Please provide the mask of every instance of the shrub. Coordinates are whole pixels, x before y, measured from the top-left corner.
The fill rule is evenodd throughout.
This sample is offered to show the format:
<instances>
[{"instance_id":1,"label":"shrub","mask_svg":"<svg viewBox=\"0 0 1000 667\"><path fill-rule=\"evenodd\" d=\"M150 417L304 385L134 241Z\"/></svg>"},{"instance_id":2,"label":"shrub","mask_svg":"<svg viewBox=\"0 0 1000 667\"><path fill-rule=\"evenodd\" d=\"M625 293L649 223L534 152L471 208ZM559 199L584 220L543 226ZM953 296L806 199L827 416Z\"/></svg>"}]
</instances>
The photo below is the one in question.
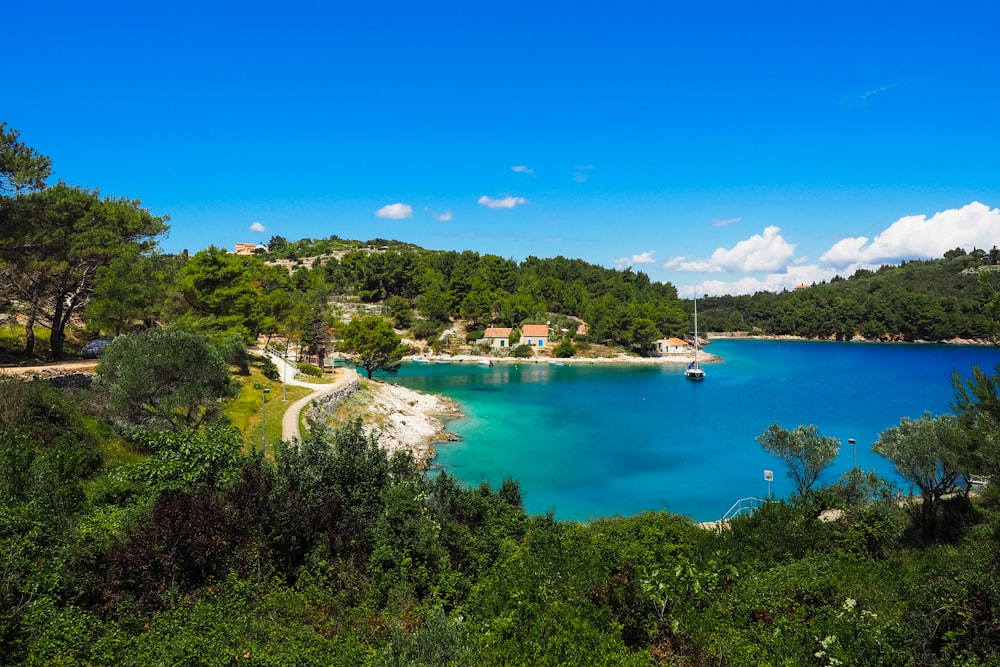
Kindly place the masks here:
<instances>
[{"instance_id":1,"label":"shrub","mask_svg":"<svg viewBox=\"0 0 1000 667\"><path fill-rule=\"evenodd\" d=\"M277 367L269 357L261 357L259 360L260 367L263 374L268 380L277 381L281 379L280 373Z\"/></svg>"},{"instance_id":2,"label":"shrub","mask_svg":"<svg viewBox=\"0 0 1000 667\"><path fill-rule=\"evenodd\" d=\"M534 356L534 351L531 345L519 345L512 349L514 350L512 351L514 358L529 358Z\"/></svg>"},{"instance_id":3,"label":"shrub","mask_svg":"<svg viewBox=\"0 0 1000 667\"><path fill-rule=\"evenodd\" d=\"M319 367L309 363L301 362L297 364L299 372L312 377L322 377L322 372Z\"/></svg>"},{"instance_id":4,"label":"shrub","mask_svg":"<svg viewBox=\"0 0 1000 667\"><path fill-rule=\"evenodd\" d=\"M419 340L426 340L435 337L439 330L439 325L429 320L416 320L410 329L410 334L415 338Z\"/></svg>"},{"instance_id":5,"label":"shrub","mask_svg":"<svg viewBox=\"0 0 1000 667\"><path fill-rule=\"evenodd\" d=\"M554 356L558 358L566 358L573 357L576 353L576 348L571 339L567 337L562 340L553 350Z\"/></svg>"}]
</instances>

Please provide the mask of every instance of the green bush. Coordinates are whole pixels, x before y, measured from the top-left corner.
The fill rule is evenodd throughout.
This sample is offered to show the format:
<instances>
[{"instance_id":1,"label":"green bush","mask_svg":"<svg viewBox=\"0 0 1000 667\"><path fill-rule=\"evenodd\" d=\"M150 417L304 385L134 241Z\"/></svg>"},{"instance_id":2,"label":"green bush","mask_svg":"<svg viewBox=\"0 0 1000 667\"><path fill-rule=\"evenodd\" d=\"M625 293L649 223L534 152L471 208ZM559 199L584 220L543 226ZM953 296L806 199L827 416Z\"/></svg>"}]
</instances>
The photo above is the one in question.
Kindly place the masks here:
<instances>
[{"instance_id":1,"label":"green bush","mask_svg":"<svg viewBox=\"0 0 1000 667\"><path fill-rule=\"evenodd\" d=\"M553 350L554 356L558 358L566 358L573 357L576 353L576 348L571 339L567 337L562 340Z\"/></svg>"},{"instance_id":2,"label":"green bush","mask_svg":"<svg viewBox=\"0 0 1000 667\"><path fill-rule=\"evenodd\" d=\"M515 358L529 358L534 356L534 351L531 345L518 345L513 349L512 353Z\"/></svg>"},{"instance_id":3,"label":"green bush","mask_svg":"<svg viewBox=\"0 0 1000 667\"><path fill-rule=\"evenodd\" d=\"M312 364L303 362L299 362L297 365L299 372L312 377L322 377L322 372L320 368Z\"/></svg>"},{"instance_id":4,"label":"green bush","mask_svg":"<svg viewBox=\"0 0 1000 667\"><path fill-rule=\"evenodd\" d=\"M429 320L418 320L410 327L410 334L415 338L419 340L426 340L435 337L440 329L439 325Z\"/></svg>"},{"instance_id":5,"label":"green bush","mask_svg":"<svg viewBox=\"0 0 1000 667\"><path fill-rule=\"evenodd\" d=\"M271 359L267 357L261 357L259 363L262 373L268 380L277 381L281 379L280 373L277 367Z\"/></svg>"}]
</instances>

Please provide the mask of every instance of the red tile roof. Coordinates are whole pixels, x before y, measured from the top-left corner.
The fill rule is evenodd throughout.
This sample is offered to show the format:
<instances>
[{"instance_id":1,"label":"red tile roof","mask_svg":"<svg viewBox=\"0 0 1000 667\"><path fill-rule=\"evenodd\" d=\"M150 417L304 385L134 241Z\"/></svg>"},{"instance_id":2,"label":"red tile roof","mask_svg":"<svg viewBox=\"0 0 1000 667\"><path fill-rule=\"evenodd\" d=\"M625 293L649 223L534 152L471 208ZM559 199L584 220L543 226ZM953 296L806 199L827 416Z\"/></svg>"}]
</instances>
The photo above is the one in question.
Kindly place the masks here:
<instances>
[{"instance_id":1,"label":"red tile roof","mask_svg":"<svg viewBox=\"0 0 1000 667\"><path fill-rule=\"evenodd\" d=\"M527 324L522 326L522 336L548 336L549 332L548 325L540 324Z\"/></svg>"},{"instance_id":2,"label":"red tile roof","mask_svg":"<svg viewBox=\"0 0 1000 667\"><path fill-rule=\"evenodd\" d=\"M513 330L512 328L494 327L489 327L484 332L484 337L491 338L509 337Z\"/></svg>"}]
</instances>

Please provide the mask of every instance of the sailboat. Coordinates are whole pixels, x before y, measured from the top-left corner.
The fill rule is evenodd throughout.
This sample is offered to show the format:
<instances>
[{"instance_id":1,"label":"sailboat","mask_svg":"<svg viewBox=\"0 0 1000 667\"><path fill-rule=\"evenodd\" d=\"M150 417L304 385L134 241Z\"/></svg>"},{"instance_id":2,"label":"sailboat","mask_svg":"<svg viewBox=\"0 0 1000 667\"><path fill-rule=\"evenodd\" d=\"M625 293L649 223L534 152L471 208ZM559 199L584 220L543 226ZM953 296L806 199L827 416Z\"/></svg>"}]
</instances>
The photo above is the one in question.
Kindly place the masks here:
<instances>
[{"instance_id":1,"label":"sailboat","mask_svg":"<svg viewBox=\"0 0 1000 667\"><path fill-rule=\"evenodd\" d=\"M694 360L685 368L685 377L689 380L696 381L700 381L704 380L706 374L703 368L701 368L698 358L699 345L697 319L697 299L695 295L694 302L694 351L695 349Z\"/></svg>"}]
</instances>

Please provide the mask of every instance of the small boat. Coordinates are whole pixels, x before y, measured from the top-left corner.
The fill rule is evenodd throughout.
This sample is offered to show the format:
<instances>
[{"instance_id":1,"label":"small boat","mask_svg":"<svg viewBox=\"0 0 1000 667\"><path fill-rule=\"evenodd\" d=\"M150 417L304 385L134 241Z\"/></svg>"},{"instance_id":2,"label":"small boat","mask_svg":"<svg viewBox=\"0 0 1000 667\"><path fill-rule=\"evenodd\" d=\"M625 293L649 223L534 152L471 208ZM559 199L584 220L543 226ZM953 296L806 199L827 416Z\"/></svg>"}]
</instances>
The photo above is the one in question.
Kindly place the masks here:
<instances>
[{"instance_id":1,"label":"small boat","mask_svg":"<svg viewBox=\"0 0 1000 667\"><path fill-rule=\"evenodd\" d=\"M420 364L428 364L429 360L422 358L413 358L411 363Z\"/></svg>"},{"instance_id":2,"label":"small boat","mask_svg":"<svg viewBox=\"0 0 1000 667\"><path fill-rule=\"evenodd\" d=\"M439 359L434 361L437 364L450 364L451 362L450 360L444 359Z\"/></svg>"},{"instance_id":3,"label":"small boat","mask_svg":"<svg viewBox=\"0 0 1000 667\"><path fill-rule=\"evenodd\" d=\"M548 362L550 366L564 366L566 365L564 361L555 360L551 360Z\"/></svg>"},{"instance_id":4,"label":"small boat","mask_svg":"<svg viewBox=\"0 0 1000 667\"><path fill-rule=\"evenodd\" d=\"M478 365L488 366L492 366L493 364L492 360L487 358L481 358L476 360Z\"/></svg>"},{"instance_id":5,"label":"small boat","mask_svg":"<svg viewBox=\"0 0 1000 667\"><path fill-rule=\"evenodd\" d=\"M699 344L697 322L697 299L695 295L694 302L694 348L695 352L693 361L689 364L685 370L685 376L688 380L697 381L701 381L705 379L706 372L701 367L698 358Z\"/></svg>"}]
</instances>

